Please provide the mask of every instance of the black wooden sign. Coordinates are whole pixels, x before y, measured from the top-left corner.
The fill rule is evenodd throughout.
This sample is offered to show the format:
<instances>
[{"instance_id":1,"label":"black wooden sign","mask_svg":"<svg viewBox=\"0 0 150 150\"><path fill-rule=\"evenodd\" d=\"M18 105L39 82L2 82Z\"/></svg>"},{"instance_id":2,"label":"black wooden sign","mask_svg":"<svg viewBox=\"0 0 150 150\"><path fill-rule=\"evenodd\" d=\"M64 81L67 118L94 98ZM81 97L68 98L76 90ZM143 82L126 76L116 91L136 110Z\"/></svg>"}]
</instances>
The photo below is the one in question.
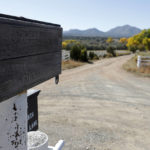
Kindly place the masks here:
<instances>
[{"instance_id":1,"label":"black wooden sign","mask_svg":"<svg viewBox=\"0 0 150 150\"><path fill-rule=\"evenodd\" d=\"M61 72L61 49L62 33L62 29L59 25L38 21L22 18L5 15L0 14L0 102L18 94L19 93L32 87L51 78L58 76Z\"/></svg>"},{"instance_id":2,"label":"black wooden sign","mask_svg":"<svg viewBox=\"0 0 150 150\"><path fill-rule=\"evenodd\" d=\"M27 100L28 112L27 116L28 124L28 132L30 131L34 131L38 130L38 96L40 92L39 90L28 90L27 95L28 95Z\"/></svg>"}]
</instances>

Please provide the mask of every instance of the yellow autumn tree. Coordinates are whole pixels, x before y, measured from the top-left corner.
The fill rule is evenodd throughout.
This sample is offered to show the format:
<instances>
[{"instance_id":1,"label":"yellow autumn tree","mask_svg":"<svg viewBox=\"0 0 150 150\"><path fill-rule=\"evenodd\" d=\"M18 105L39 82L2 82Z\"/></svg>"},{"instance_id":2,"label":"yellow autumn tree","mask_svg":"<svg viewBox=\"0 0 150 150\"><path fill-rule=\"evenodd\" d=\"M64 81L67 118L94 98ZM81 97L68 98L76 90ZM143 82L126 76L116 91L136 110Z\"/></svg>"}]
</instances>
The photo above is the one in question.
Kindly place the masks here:
<instances>
[{"instance_id":1,"label":"yellow autumn tree","mask_svg":"<svg viewBox=\"0 0 150 150\"><path fill-rule=\"evenodd\" d=\"M75 40L66 40L62 42L62 48L65 49L69 50L75 45L81 44L77 41Z\"/></svg>"},{"instance_id":2,"label":"yellow autumn tree","mask_svg":"<svg viewBox=\"0 0 150 150\"><path fill-rule=\"evenodd\" d=\"M150 38L146 37L145 37L142 42L146 49L146 50L150 50Z\"/></svg>"},{"instance_id":3,"label":"yellow autumn tree","mask_svg":"<svg viewBox=\"0 0 150 150\"><path fill-rule=\"evenodd\" d=\"M108 43L112 43L113 42L113 38L111 37L110 37L105 41Z\"/></svg>"},{"instance_id":4,"label":"yellow autumn tree","mask_svg":"<svg viewBox=\"0 0 150 150\"><path fill-rule=\"evenodd\" d=\"M137 50L150 50L150 29L146 30L144 30L142 31L138 34L134 36L129 38L127 44L128 49L134 52Z\"/></svg>"},{"instance_id":5,"label":"yellow autumn tree","mask_svg":"<svg viewBox=\"0 0 150 150\"><path fill-rule=\"evenodd\" d=\"M120 38L119 42L124 44L128 42L128 39L124 37L122 38Z\"/></svg>"},{"instance_id":6,"label":"yellow autumn tree","mask_svg":"<svg viewBox=\"0 0 150 150\"><path fill-rule=\"evenodd\" d=\"M64 42L62 42L62 49L66 49L67 44L64 40Z\"/></svg>"}]
</instances>

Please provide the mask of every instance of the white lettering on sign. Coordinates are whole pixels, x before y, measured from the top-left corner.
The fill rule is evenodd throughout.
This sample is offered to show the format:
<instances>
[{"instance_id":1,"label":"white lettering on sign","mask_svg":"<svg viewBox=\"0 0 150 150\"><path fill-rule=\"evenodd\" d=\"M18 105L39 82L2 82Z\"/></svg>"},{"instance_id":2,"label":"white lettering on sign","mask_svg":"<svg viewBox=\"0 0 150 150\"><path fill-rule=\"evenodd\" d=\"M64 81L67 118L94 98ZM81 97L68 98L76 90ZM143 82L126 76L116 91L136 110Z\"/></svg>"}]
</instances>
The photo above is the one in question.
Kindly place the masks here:
<instances>
[{"instance_id":1,"label":"white lettering on sign","mask_svg":"<svg viewBox=\"0 0 150 150\"><path fill-rule=\"evenodd\" d=\"M29 131L31 131L34 127L38 125L38 123L36 119L30 126L29 124Z\"/></svg>"},{"instance_id":2,"label":"white lettering on sign","mask_svg":"<svg viewBox=\"0 0 150 150\"><path fill-rule=\"evenodd\" d=\"M34 112L32 112L28 114L28 120L32 119L34 116Z\"/></svg>"}]
</instances>

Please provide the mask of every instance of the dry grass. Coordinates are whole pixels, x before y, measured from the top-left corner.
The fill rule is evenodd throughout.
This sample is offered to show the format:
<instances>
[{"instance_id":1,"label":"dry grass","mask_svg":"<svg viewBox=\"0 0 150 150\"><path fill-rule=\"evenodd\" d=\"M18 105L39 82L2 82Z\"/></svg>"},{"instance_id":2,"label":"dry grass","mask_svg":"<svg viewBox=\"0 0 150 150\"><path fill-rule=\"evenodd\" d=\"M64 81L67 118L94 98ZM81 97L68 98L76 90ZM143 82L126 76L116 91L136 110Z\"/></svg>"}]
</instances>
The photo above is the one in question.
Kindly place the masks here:
<instances>
[{"instance_id":1,"label":"dry grass","mask_svg":"<svg viewBox=\"0 0 150 150\"><path fill-rule=\"evenodd\" d=\"M150 77L150 66L143 66L139 69L138 67L137 69L137 55L146 56L150 56L150 52L141 52L143 53L139 53L137 54L133 57L126 63L123 65L123 68L128 71L131 72L135 73L139 75L146 76Z\"/></svg>"},{"instance_id":2,"label":"dry grass","mask_svg":"<svg viewBox=\"0 0 150 150\"><path fill-rule=\"evenodd\" d=\"M140 68L140 72L145 74L149 74L150 76L150 66L146 66L148 67L144 67Z\"/></svg>"},{"instance_id":3,"label":"dry grass","mask_svg":"<svg viewBox=\"0 0 150 150\"><path fill-rule=\"evenodd\" d=\"M67 60L69 61L63 61L62 64L62 70L70 69L78 67L84 65L85 64L87 64L79 61Z\"/></svg>"}]
</instances>

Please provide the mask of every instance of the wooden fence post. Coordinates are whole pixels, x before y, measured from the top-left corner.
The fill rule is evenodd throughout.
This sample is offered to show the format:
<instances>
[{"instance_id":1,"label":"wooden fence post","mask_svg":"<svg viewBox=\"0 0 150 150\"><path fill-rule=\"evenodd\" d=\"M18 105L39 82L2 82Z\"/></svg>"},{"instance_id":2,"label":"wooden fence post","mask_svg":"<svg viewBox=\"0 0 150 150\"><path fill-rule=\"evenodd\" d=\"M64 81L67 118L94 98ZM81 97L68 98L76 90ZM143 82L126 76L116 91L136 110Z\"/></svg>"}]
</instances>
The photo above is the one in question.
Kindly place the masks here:
<instances>
[{"instance_id":1,"label":"wooden fence post","mask_svg":"<svg viewBox=\"0 0 150 150\"><path fill-rule=\"evenodd\" d=\"M137 60L137 67L140 68L141 66L141 56L138 55Z\"/></svg>"}]
</instances>

